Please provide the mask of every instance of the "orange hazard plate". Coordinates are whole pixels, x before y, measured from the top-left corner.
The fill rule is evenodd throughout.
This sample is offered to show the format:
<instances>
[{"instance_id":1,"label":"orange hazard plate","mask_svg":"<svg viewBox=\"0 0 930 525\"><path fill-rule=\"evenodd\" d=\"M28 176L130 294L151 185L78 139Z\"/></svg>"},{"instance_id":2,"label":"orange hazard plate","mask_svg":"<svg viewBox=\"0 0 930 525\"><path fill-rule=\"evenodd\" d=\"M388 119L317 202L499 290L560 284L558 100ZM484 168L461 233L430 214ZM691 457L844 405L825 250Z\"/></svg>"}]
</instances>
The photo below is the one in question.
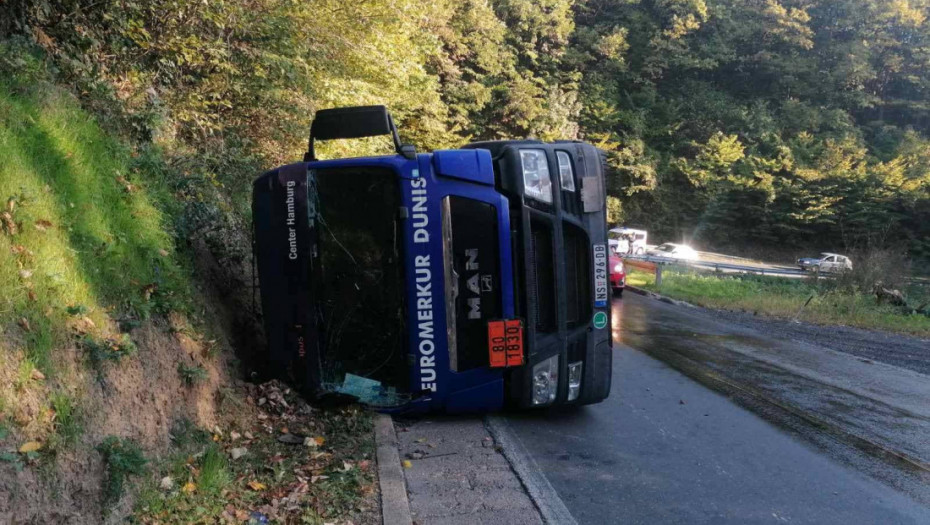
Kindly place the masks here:
<instances>
[{"instance_id":1,"label":"orange hazard plate","mask_svg":"<svg viewBox=\"0 0 930 525\"><path fill-rule=\"evenodd\" d=\"M488 338L489 360L490 367L496 368L522 365L524 352L523 341L523 328L522 321L516 319L491 321L488 324Z\"/></svg>"}]
</instances>

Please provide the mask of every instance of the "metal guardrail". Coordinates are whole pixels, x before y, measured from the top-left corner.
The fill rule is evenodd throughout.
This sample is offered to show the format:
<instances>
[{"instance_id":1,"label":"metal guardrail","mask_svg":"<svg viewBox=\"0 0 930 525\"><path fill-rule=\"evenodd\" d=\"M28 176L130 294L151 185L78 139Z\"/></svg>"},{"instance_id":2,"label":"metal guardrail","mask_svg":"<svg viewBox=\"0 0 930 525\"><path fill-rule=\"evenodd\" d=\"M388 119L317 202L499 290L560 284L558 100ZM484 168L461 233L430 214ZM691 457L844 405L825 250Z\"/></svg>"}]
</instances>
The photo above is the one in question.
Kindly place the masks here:
<instances>
[{"instance_id":1,"label":"metal guardrail","mask_svg":"<svg viewBox=\"0 0 930 525\"><path fill-rule=\"evenodd\" d=\"M674 265L714 271L724 273L749 273L763 275L800 277L810 275L812 272L806 272L799 269L779 268L766 268L754 266L705 261L691 261L679 259L646 255L630 255L622 257L627 265L648 270L658 270L658 265Z\"/></svg>"},{"instance_id":2,"label":"metal guardrail","mask_svg":"<svg viewBox=\"0 0 930 525\"><path fill-rule=\"evenodd\" d=\"M667 265L673 265L714 271L720 273L744 273L797 278L810 276L829 277L836 275L824 272L808 271L785 267L765 267L697 260L693 261L657 256L643 255L617 255L624 260L624 264L647 271L656 273L657 282L661 282L661 267ZM914 285L930 287L930 277L909 277L906 282ZM698 254L706 254L721 257L722 255L709 252L698 252ZM752 260L733 256L722 256L728 258L746 260Z\"/></svg>"}]
</instances>

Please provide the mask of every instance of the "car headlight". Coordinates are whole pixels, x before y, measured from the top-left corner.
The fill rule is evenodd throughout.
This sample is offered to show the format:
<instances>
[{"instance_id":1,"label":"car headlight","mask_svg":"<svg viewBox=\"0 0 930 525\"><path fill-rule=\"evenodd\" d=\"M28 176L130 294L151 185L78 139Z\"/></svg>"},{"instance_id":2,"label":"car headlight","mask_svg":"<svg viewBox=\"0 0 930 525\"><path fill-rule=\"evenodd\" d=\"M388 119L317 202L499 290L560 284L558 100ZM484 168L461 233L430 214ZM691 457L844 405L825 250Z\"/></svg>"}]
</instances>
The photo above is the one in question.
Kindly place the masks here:
<instances>
[{"instance_id":1,"label":"car headlight","mask_svg":"<svg viewBox=\"0 0 930 525\"><path fill-rule=\"evenodd\" d=\"M555 355L534 366L532 374L533 376L532 384L533 392L532 401L533 405L544 405L552 403L556 397L558 386L558 376L559 356Z\"/></svg>"},{"instance_id":2,"label":"car headlight","mask_svg":"<svg viewBox=\"0 0 930 525\"><path fill-rule=\"evenodd\" d=\"M583 362L579 361L568 365L568 389L567 400L571 401L575 400L579 397L582 378Z\"/></svg>"},{"instance_id":3,"label":"car headlight","mask_svg":"<svg viewBox=\"0 0 930 525\"><path fill-rule=\"evenodd\" d=\"M529 197L542 202L548 203L552 203L552 186L548 163L546 157L545 151L537 149L526 149L520 151L525 194Z\"/></svg>"}]
</instances>

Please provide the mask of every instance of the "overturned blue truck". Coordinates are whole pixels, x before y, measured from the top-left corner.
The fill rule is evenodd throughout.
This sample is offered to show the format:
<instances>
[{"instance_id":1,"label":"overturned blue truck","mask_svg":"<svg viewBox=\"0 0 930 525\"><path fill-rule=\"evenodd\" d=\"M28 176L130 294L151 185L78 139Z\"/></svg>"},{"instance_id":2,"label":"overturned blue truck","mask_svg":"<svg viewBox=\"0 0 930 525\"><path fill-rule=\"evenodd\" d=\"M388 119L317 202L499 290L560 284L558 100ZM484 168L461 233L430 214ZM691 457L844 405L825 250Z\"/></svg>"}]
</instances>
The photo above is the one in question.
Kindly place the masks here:
<instances>
[{"instance_id":1,"label":"overturned blue truck","mask_svg":"<svg viewBox=\"0 0 930 525\"><path fill-rule=\"evenodd\" d=\"M600 150L577 140L548 143L532 140L476 142L459 149L417 153L413 146L402 144L392 118L382 105L321 110L314 116L305 161L277 168L260 176L253 185L254 254L257 265L269 371L293 383L307 398L349 397L386 410L461 412L597 403L610 392L612 367L604 163ZM391 135L396 152L392 155L318 161L314 146L317 141L376 136Z\"/></svg>"}]
</instances>

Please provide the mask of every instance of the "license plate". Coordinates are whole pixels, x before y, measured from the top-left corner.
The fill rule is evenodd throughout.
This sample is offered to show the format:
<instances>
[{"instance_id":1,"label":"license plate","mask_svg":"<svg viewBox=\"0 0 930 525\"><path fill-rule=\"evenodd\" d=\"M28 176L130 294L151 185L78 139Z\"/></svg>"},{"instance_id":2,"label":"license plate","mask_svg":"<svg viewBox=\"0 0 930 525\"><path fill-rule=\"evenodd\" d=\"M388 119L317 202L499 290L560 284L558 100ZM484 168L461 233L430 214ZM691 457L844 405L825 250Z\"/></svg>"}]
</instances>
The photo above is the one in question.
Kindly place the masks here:
<instances>
[{"instance_id":1,"label":"license plate","mask_svg":"<svg viewBox=\"0 0 930 525\"><path fill-rule=\"evenodd\" d=\"M609 293L608 282L608 250L606 244L595 244L593 247L594 293L594 301L595 307L606 307Z\"/></svg>"},{"instance_id":2,"label":"license plate","mask_svg":"<svg viewBox=\"0 0 930 525\"><path fill-rule=\"evenodd\" d=\"M488 321L488 338L489 360L490 367L497 368L522 365L524 352L523 343L523 330L522 321L513 319L509 320Z\"/></svg>"}]
</instances>

